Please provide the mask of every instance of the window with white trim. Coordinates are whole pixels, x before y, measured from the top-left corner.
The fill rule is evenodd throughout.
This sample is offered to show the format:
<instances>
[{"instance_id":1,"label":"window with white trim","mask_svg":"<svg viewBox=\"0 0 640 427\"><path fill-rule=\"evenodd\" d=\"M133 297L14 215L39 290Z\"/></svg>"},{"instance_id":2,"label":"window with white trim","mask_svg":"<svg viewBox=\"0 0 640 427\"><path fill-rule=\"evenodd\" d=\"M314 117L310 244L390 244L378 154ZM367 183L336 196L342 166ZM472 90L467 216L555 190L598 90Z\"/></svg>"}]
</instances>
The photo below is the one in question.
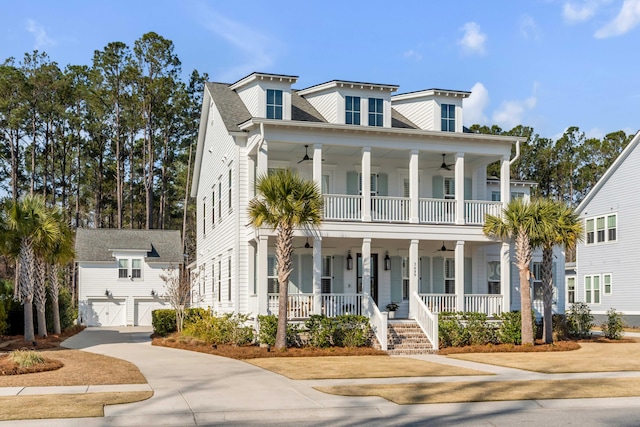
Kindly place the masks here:
<instances>
[{"instance_id":1,"label":"window with white trim","mask_svg":"<svg viewBox=\"0 0 640 427\"><path fill-rule=\"evenodd\" d=\"M566 280L567 298L567 302L568 304L572 304L576 302L575 297L575 277L567 277Z\"/></svg>"},{"instance_id":2,"label":"window with white trim","mask_svg":"<svg viewBox=\"0 0 640 427\"><path fill-rule=\"evenodd\" d=\"M610 273L606 273L602 275L603 279L602 278L603 286L603 291L604 295L611 295L612 293L612 274Z\"/></svg>"},{"instance_id":3,"label":"window with white trim","mask_svg":"<svg viewBox=\"0 0 640 427\"><path fill-rule=\"evenodd\" d=\"M455 178L451 177L444 177L443 182L443 186L444 184L443 190L444 198L447 199L455 199Z\"/></svg>"},{"instance_id":4,"label":"window with white trim","mask_svg":"<svg viewBox=\"0 0 640 427\"><path fill-rule=\"evenodd\" d=\"M376 196L378 193L378 175L374 173L373 172L370 176L370 191L371 196ZM362 174L360 171L359 176L359 194L362 195Z\"/></svg>"},{"instance_id":5,"label":"window with white trim","mask_svg":"<svg viewBox=\"0 0 640 427\"><path fill-rule=\"evenodd\" d=\"M382 98L368 98L368 105L369 106L368 113L368 125L382 127L383 125L383 108L384 102Z\"/></svg>"},{"instance_id":6,"label":"window with white trim","mask_svg":"<svg viewBox=\"0 0 640 427\"><path fill-rule=\"evenodd\" d=\"M533 290L533 301L542 301L544 293L542 283L542 264L539 262L533 262L531 267Z\"/></svg>"},{"instance_id":7,"label":"window with white trim","mask_svg":"<svg viewBox=\"0 0 640 427\"><path fill-rule=\"evenodd\" d=\"M233 170L229 169L228 174L228 210L229 214L231 214L233 210L232 199L232 171Z\"/></svg>"},{"instance_id":8,"label":"window with white trim","mask_svg":"<svg viewBox=\"0 0 640 427\"><path fill-rule=\"evenodd\" d=\"M231 255L229 255L228 260L228 301L231 301L232 291L231 293L232 281L232 259Z\"/></svg>"},{"instance_id":9,"label":"window with white trim","mask_svg":"<svg viewBox=\"0 0 640 427\"><path fill-rule=\"evenodd\" d=\"M128 278L132 280L137 279L142 279L142 259L138 258L129 259L125 258L119 258L118 261L118 279L124 279Z\"/></svg>"},{"instance_id":10,"label":"window with white trim","mask_svg":"<svg viewBox=\"0 0 640 427\"><path fill-rule=\"evenodd\" d=\"M206 234L206 199L204 199L202 203L202 207L203 223L203 234L207 235Z\"/></svg>"},{"instance_id":11,"label":"window with white trim","mask_svg":"<svg viewBox=\"0 0 640 427\"><path fill-rule=\"evenodd\" d=\"M501 201L501 195L500 191L492 191L491 194L491 201Z\"/></svg>"},{"instance_id":12,"label":"window with white trim","mask_svg":"<svg viewBox=\"0 0 640 427\"><path fill-rule=\"evenodd\" d=\"M446 258L444 261L444 276L445 294L455 294L455 260L452 258Z\"/></svg>"},{"instance_id":13,"label":"window with white trim","mask_svg":"<svg viewBox=\"0 0 640 427\"><path fill-rule=\"evenodd\" d=\"M410 182L409 178L403 178L403 197L408 198L410 197Z\"/></svg>"},{"instance_id":14,"label":"window with white trim","mask_svg":"<svg viewBox=\"0 0 640 427\"><path fill-rule=\"evenodd\" d=\"M215 185L212 191L212 218L211 216L212 222L212 226L215 226L215 203L216 201L215 196L216 198L215 189Z\"/></svg>"},{"instance_id":15,"label":"window with white trim","mask_svg":"<svg viewBox=\"0 0 640 427\"><path fill-rule=\"evenodd\" d=\"M322 268L321 273L322 271L321 282L321 293L326 294L331 293L332 289L332 256L322 256Z\"/></svg>"},{"instance_id":16,"label":"window with white trim","mask_svg":"<svg viewBox=\"0 0 640 427\"><path fill-rule=\"evenodd\" d=\"M501 280L500 261L489 261L487 271L487 284L488 294L501 294Z\"/></svg>"},{"instance_id":17,"label":"window with white trim","mask_svg":"<svg viewBox=\"0 0 640 427\"><path fill-rule=\"evenodd\" d=\"M277 119L281 120L283 117L283 91L281 90L267 89L266 114L267 119Z\"/></svg>"},{"instance_id":18,"label":"window with white trim","mask_svg":"<svg viewBox=\"0 0 640 427\"><path fill-rule=\"evenodd\" d=\"M600 275L585 275L584 277L585 299L586 304L600 304Z\"/></svg>"},{"instance_id":19,"label":"window with white trim","mask_svg":"<svg viewBox=\"0 0 640 427\"><path fill-rule=\"evenodd\" d=\"M525 197L525 193L524 192L516 191L512 191L510 194L510 196L512 200L518 199L522 199Z\"/></svg>"},{"instance_id":20,"label":"window with white trim","mask_svg":"<svg viewBox=\"0 0 640 427\"><path fill-rule=\"evenodd\" d=\"M451 104L441 104L441 131L455 132L455 105Z\"/></svg>"},{"instance_id":21,"label":"window with white trim","mask_svg":"<svg viewBox=\"0 0 640 427\"><path fill-rule=\"evenodd\" d=\"M140 259L132 259L132 264L131 275L132 279L138 279L142 278L142 260Z\"/></svg>"},{"instance_id":22,"label":"window with white trim","mask_svg":"<svg viewBox=\"0 0 640 427\"><path fill-rule=\"evenodd\" d=\"M222 262L220 259L218 262L218 269L217 288L217 297L219 303L221 300L221 281L222 265L221 267Z\"/></svg>"},{"instance_id":23,"label":"window with white trim","mask_svg":"<svg viewBox=\"0 0 640 427\"><path fill-rule=\"evenodd\" d=\"M330 194L330 175L326 174L323 174L321 180L321 192L324 194Z\"/></svg>"},{"instance_id":24,"label":"window with white trim","mask_svg":"<svg viewBox=\"0 0 640 427\"><path fill-rule=\"evenodd\" d=\"M587 245L594 244L617 241L617 214L611 214L605 215L585 219L585 230L586 236L585 240Z\"/></svg>"},{"instance_id":25,"label":"window with white trim","mask_svg":"<svg viewBox=\"0 0 640 427\"><path fill-rule=\"evenodd\" d=\"M218 185L218 210L219 218L221 221L222 217L222 196L221 183L219 180Z\"/></svg>"},{"instance_id":26,"label":"window with white trim","mask_svg":"<svg viewBox=\"0 0 640 427\"><path fill-rule=\"evenodd\" d=\"M275 255L268 255L268 270L267 274L268 286L268 293L279 293L279 285L277 275L277 261Z\"/></svg>"},{"instance_id":27,"label":"window with white trim","mask_svg":"<svg viewBox=\"0 0 640 427\"><path fill-rule=\"evenodd\" d=\"M129 276L129 260L127 259L119 259L118 262L119 271L118 272L118 277L121 278L128 278Z\"/></svg>"},{"instance_id":28,"label":"window with white trim","mask_svg":"<svg viewBox=\"0 0 640 427\"><path fill-rule=\"evenodd\" d=\"M402 257L402 267L401 271L402 277L402 300L409 300L409 288L410 284L409 283L410 279L409 274L410 270L409 265L410 265L409 261L409 257Z\"/></svg>"},{"instance_id":29,"label":"window with white trim","mask_svg":"<svg viewBox=\"0 0 640 427\"><path fill-rule=\"evenodd\" d=\"M360 115L361 117L360 109L361 111L361 101L360 97L350 96L345 96L345 124L361 125Z\"/></svg>"}]
</instances>

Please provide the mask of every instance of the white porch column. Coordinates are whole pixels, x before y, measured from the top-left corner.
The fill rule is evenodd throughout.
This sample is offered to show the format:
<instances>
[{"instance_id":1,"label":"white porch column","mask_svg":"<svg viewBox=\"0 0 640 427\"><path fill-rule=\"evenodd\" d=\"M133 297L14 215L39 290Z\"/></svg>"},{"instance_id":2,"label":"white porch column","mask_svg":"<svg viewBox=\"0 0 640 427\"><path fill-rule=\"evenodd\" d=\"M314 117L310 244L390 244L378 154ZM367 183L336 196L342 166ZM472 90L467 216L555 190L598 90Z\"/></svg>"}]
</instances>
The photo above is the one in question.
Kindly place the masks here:
<instances>
[{"instance_id":1,"label":"white porch column","mask_svg":"<svg viewBox=\"0 0 640 427\"><path fill-rule=\"evenodd\" d=\"M414 312L415 308L411 305L413 300L412 296L414 292L418 293L419 287L419 278L418 274L419 268L419 261L418 250L419 240L410 240L409 257L409 318L415 318Z\"/></svg>"},{"instance_id":2,"label":"white porch column","mask_svg":"<svg viewBox=\"0 0 640 427\"><path fill-rule=\"evenodd\" d=\"M509 157L504 155L501 162L500 179L500 185L501 201L505 209L510 200L510 172Z\"/></svg>"},{"instance_id":3,"label":"white porch column","mask_svg":"<svg viewBox=\"0 0 640 427\"><path fill-rule=\"evenodd\" d=\"M257 263L257 281L258 313L263 315L267 315L268 305L268 236L259 236L257 244L257 255L256 259Z\"/></svg>"},{"instance_id":4,"label":"white porch column","mask_svg":"<svg viewBox=\"0 0 640 427\"><path fill-rule=\"evenodd\" d=\"M363 147L362 152L362 195L362 221L370 222L372 220L371 215L371 147Z\"/></svg>"},{"instance_id":5,"label":"white porch column","mask_svg":"<svg viewBox=\"0 0 640 427\"><path fill-rule=\"evenodd\" d=\"M371 238L365 238L362 242L362 289L364 294L371 295Z\"/></svg>"},{"instance_id":6,"label":"white porch column","mask_svg":"<svg viewBox=\"0 0 640 427\"><path fill-rule=\"evenodd\" d=\"M410 206L410 223L419 223L419 171L418 167L419 155L419 150L411 150L411 153L409 165L409 184Z\"/></svg>"},{"instance_id":7,"label":"white porch column","mask_svg":"<svg viewBox=\"0 0 640 427\"><path fill-rule=\"evenodd\" d=\"M510 243L502 243L500 253L501 253L500 262L500 274L501 282L500 284L503 297L503 303L502 310L503 312L511 310L511 272L510 268L511 264L510 249Z\"/></svg>"},{"instance_id":8,"label":"white porch column","mask_svg":"<svg viewBox=\"0 0 640 427\"><path fill-rule=\"evenodd\" d=\"M455 189L456 211L456 224L465 224L464 190L464 153L456 153L455 160Z\"/></svg>"},{"instance_id":9,"label":"white porch column","mask_svg":"<svg viewBox=\"0 0 640 427\"><path fill-rule=\"evenodd\" d=\"M268 146L266 141L263 142L259 147L257 151L256 160L257 165L256 168L256 176L264 176L268 171Z\"/></svg>"},{"instance_id":10,"label":"white porch column","mask_svg":"<svg viewBox=\"0 0 640 427\"><path fill-rule=\"evenodd\" d=\"M465 241L457 241L455 249L455 283L456 301L456 305L457 311L465 311L464 302L464 284L465 280L464 261L464 251Z\"/></svg>"},{"instance_id":11,"label":"white porch column","mask_svg":"<svg viewBox=\"0 0 640 427\"><path fill-rule=\"evenodd\" d=\"M314 314L322 314L322 295L321 297L322 289L321 283L322 263L322 240L320 236L315 236L313 242L313 273L312 282L314 301Z\"/></svg>"},{"instance_id":12,"label":"white porch column","mask_svg":"<svg viewBox=\"0 0 640 427\"><path fill-rule=\"evenodd\" d=\"M313 180L317 185L319 190L322 191L322 144L314 144L313 161Z\"/></svg>"}]
</instances>

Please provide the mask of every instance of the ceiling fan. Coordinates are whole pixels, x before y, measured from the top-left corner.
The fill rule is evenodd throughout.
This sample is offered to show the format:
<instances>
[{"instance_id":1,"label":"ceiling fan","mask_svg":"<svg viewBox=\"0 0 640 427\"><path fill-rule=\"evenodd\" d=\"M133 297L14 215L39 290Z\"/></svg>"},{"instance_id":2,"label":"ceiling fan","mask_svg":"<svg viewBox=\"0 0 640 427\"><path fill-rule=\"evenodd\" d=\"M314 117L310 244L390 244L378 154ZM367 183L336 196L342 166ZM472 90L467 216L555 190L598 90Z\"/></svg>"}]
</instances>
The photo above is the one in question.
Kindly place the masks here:
<instances>
[{"instance_id":1,"label":"ceiling fan","mask_svg":"<svg viewBox=\"0 0 640 427\"><path fill-rule=\"evenodd\" d=\"M443 240L443 242L441 248L437 249L436 252L442 252L451 251L455 251L454 249L450 249L446 248L446 247Z\"/></svg>"},{"instance_id":2,"label":"ceiling fan","mask_svg":"<svg viewBox=\"0 0 640 427\"><path fill-rule=\"evenodd\" d=\"M447 164L445 161L445 154L442 154L442 158L443 157L441 165L439 167L440 170L444 170L451 171L451 166L453 166L456 164Z\"/></svg>"},{"instance_id":3,"label":"ceiling fan","mask_svg":"<svg viewBox=\"0 0 640 427\"><path fill-rule=\"evenodd\" d=\"M301 162L306 161L313 160L313 158L308 155L308 145L305 145L305 154L303 158L299 161L298 160L298 164L303 163Z\"/></svg>"},{"instance_id":4,"label":"ceiling fan","mask_svg":"<svg viewBox=\"0 0 640 427\"><path fill-rule=\"evenodd\" d=\"M304 245L300 247L294 247L294 249L300 249L304 248L305 249L309 249L313 247L312 244L309 243L308 237L306 237L306 241Z\"/></svg>"}]
</instances>

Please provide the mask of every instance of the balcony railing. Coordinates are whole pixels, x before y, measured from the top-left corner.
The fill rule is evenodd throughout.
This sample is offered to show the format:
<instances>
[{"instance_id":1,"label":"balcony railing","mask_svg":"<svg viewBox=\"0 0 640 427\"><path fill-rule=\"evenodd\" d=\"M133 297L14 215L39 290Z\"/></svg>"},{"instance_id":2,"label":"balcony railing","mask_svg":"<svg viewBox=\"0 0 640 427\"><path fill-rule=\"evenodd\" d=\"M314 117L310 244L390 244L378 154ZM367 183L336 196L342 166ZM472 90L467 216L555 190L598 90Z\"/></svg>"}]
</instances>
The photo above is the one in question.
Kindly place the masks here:
<instances>
[{"instance_id":1,"label":"balcony railing","mask_svg":"<svg viewBox=\"0 0 640 427\"><path fill-rule=\"evenodd\" d=\"M322 294L321 298L322 302L322 313L329 317L332 317L347 314L352 314L361 315L362 311L362 294Z\"/></svg>"},{"instance_id":2,"label":"balcony railing","mask_svg":"<svg viewBox=\"0 0 640 427\"><path fill-rule=\"evenodd\" d=\"M504 302L503 296L499 294L464 294L464 309L458 309L457 304L457 296L454 294L420 294L421 299L429 310L434 313L462 311L483 313L490 317L501 314Z\"/></svg>"},{"instance_id":3,"label":"balcony railing","mask_svg":"<svg viewBox=\"0 0 640 427\"><path fill-rule=\"evenodd\" d=\"M313 294L301 294L288 294L287 318L292 319L309 318L313 312L314 305L313 304ZM277 317L279 310L279 294L268 294L268 308L269 314L275 314Z\"/></svg>"},{"instance_id":4,"label":"balcony railing","mask_svg":"<svg viewBox=\"0 0 640 427\"><path fill-rule=\"evenodd\" d=\"M390 222L408 222L410 215L410 198L400 197L372 196L371 199L371 213L373 221Z\"/></svg>"},{"instance_id":5,"label":"balcony railing","mask_svg":"<svg viewBox=\"0 0 640 427\"><path fill-rule=\"evenodd\" d=\"M451 199L419 199L419 220L421 223L442 224L451 224L455 223L456 217L456 201Z\"/></svg>"},{"instance_id":6,"label":"balcony railing","mask_svg":"<svg viewBox=\"0 0 640 427\"><path fill-rule=\"evenodd\" d=\"M324 220L337 220L341 221L348 220L361 220L361 196L347 195L325 194L324 197Z\"/></svg>"},{"instance_id":7,"label":"balcony railing","mask_svg":"<svg viewBox=\"0 0 640 427\"><path fill-rule=\"evenodd\" d=\"M456 294L420 294L421 299L425 305L430 311L434 313L447 312L453 312L457 311L456 302Z\"/></svg>"},{"instance_id":8,"label":"balcony railing","mask_svg":"<svg viewBox=\"0 0 640 427\"><path fill-rule=\"evenodd\" d=\"M485 201L465 201L465 223L472 225L483 225L487 214L495 216L501 216L502 206L503 206L501 202Z\"/></svg>"}]
</instances>

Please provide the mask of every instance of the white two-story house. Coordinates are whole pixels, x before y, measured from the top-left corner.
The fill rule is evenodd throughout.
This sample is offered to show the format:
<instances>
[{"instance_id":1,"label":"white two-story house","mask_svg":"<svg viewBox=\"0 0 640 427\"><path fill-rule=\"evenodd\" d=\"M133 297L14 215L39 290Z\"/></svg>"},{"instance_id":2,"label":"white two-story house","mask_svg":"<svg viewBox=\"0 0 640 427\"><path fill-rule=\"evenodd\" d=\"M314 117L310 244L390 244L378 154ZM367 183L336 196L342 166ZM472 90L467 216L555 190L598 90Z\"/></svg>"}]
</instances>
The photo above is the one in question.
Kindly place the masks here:
<instances>
[{"instance_id":1,"label":"white two-story house","mask_svg":"<svg viewBox=\"0 0 640 427\"><path fill-rule=\"evenodd\" d=\"M247 214L248 202L255 196L254 179L274 169L288 168L317 183L324 199L323 223L316 229L300 229L295 232L294 268L289 283L289 317L302 319L314 313L333 315L349 312L369 315L375 328L382 330L387 318L387 303L394 302L400 305L394 317L415 319L426 329L432 328L433 314L442 311L482 311L490 315L519 308L516 268L512 266L509 244L488 239L481 231L486 213L498 215L513 193L529 196L530 183L512 183L509 177L512 147L526 141L522 138L465 133L463 126L463 100L471 93L463 91L432 89L396 95L397 85L335 80L300 90L293 89L296 76L254 73L232 84L206 83L192 190L197 202L197 280L194 303L220 312L277 313L278 291L275 264L275 231L268 228L253 229ZM500 178L487 179L487 164L500 162Z\"/></svg>"}]
</instances>

